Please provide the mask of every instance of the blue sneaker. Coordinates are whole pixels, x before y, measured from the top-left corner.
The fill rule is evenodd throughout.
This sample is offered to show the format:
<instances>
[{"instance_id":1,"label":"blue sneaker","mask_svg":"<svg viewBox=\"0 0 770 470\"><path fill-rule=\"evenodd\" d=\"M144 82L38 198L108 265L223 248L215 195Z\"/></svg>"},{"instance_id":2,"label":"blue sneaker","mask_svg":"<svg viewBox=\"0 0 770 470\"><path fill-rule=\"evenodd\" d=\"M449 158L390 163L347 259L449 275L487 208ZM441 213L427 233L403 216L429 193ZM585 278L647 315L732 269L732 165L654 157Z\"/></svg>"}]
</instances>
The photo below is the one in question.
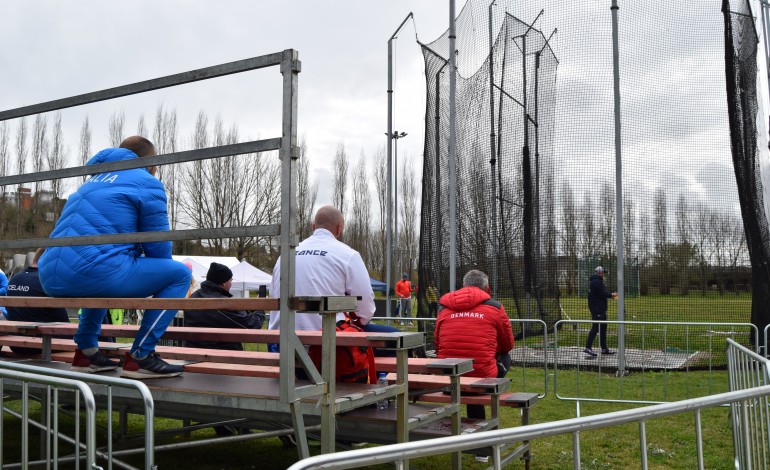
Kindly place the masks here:
<instances>
[{"instance_id":1,"label":"blue sneaker","mask_svg":"<svg viewBox=\"0 0 770 470\"><path fill-rule=\"evenodd\" d=\"M583 352L588 355L593 357L597 357L598 355L590 348L585 348Z\"/></svg>"}]
</instances>

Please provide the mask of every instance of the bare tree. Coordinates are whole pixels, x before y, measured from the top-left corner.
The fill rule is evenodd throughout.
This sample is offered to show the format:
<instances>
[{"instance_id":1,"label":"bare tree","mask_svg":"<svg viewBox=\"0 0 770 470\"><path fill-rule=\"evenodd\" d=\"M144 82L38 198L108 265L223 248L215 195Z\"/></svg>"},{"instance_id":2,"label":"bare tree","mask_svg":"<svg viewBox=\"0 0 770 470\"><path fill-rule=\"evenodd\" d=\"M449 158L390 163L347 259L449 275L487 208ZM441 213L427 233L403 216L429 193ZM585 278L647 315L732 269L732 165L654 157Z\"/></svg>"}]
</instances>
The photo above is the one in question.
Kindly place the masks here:
<instances>
[{"instance_id":1,"label":"bare tree","mask_svg":"<svg viewBox=\"0 0 770 470\"><path fill-rule=\"evenodd\" d=\"M371 258L370 262L373 267L375 265L381 279L385 279L386 273L386 248L387 238L386 234L388 194L387 193L387 160L384 146L382 146L375 151L373 171L375 190L377 201L377 208L379 219L378 230L371 239L371 244L370 248Z\"/></svg>"},{"instance_id":2,"label":"bare tree","mask_svg":"<svg viewBox=\"0 0 770 470\"><path fill-rule=\"evenodd\" d=\"M312 184L309 177L309 161L307 157L307 143L304 134L299 141L300 155L297 164L297 211L298 231L299 239L303 240L311 235L313 211L317 199L318 187L317 177Z\"/></svg>"},{"instance_id":3,"label":"bare tree","mask_svg":"<svg viewBox=\"0 0 770 470\"><path fill-rule=\"evenodd\" d=\"M147 132L145 121L144 114L140 114L137 124L137 130L136 135L143 136L147 136L146 132Z\"/></svg>"},{"instance_id":4,"label":"bare tree","mask_svg":"<svg viewBox=\"0 0 770 470\"><path fill-rule=\"evenodd\" d=\"M63 169L66 165L68 151L65 146L62 128L61 112L57 111L54 117L52 132L51 150L48 155L47 164L49 170L56 170ZM55 179L51 181L51 188L53 220L57 219L59 214L60 208L59 200L61 199L63 191L64 183L64 179Z\"/></svg>"},{"instance_id":5,"label":"bare tree","mask_svg":"<svg viewBox=\"0 0 770 470\"><path fill-rule=\"evenodd\" d=\"M590 192L587 192L584 197L583 206L581 212L583 216L583 220L580 241L580 246L583 257L589 258L597 256L597 244L596 237L597 233L594 216L594 207Z\"/></svg>"},{"instance_id":6,"label":"bare tree","mask_svg":"<svg viewBox=\"0 0 770 470\"><path fill-rule=\"evenodd\" d=\"M678 242L680 250L688 251L692 245L692 222L690 219L691 210L683 194L680 194L677 201L676 212L676 229ZM684 295L689 294L689 264L691 260L687 259L679 259L678 261L688 263L684 265L673 266L673 272L680 286L680 292Z\"/></svg>"},{"instance_id":7,"label":"bare tree","mask_svg":"<svg viewBox=\"0 0 770 470\"><path fill-rule=\"evenodd\" d=\"M176 109L166 110L161 102L156 109L154 126L152 139L158 153L161 154L173 153L177 151L178 133L179 134ZM170 225L172 229L176 229L178 223L179 201L180 197L178 180L179 166L175 164L158 167L158 177L165 185L168 197L168 209Z\"/></svg>"},{"instance_id":8,"label":"bare tree","mask_svg":"<svg viewBox=\"0 0 770 470\"><path fill-rule=\"evenodd\" d=\"M636 244L636 215L634 201L631 197L624 193L623 202L623 245L626 258L632 258L634 252L634 248Z\"/></svg>"},{"instance_id":9,"label":"bare tree","mask_svg":"<svg viewBox=\"0 0 770 470\"><path fill-rule=\"evenodd\" d=\"M17 174L24 174L26 165L27 153L26 141L27 139L27 124L25 118L21 118L17 127L15 145L17 161Z\"/></svg>"},{"instance_id":10,"label":"bare tree","mask_svg":"<svg viewBox=\"0 0 770 470\"><path fill-rule=\"evenodd\" d=\"M118 147L124 139L125 111L121 110L122 111L114 111L108 122L108 135L111 147Z\"/></svg>"},{"instance_id":11,"label":"bare tree","mask_svg":"<svg viewBox=\"0 0 770 470\"><path fill-rule=\"evenodd\" d=\"M567 293L571 295L575 293L577 289L577 281L578 237L578 229L577 210L572 189L569 183L565 183L561 199L563 234L562 242L563 246L562 251L566 255L567 261L566 272L567 270L566 285Z\"/></svg>"},{"instance_id":12,"label":"bare tree","mask_svg":"<svg viewBox=\"0 0 770 470\"><path fill-rule=\"evenodd\" d=\"M662 188L658 188L655 195L654 202L654 236L657 265L660 269L667 271L669 267L668 232L667 204L666 195ZM659 285L661 295L670 293L669 283L664 282Z\"/></svg>"},{"instance_id":13,"label":"bare tree","mask_svg":"<svg viewBox=\"0 0 770 470\"><path fill-rule=\"evenodd\" d=\"M79 138L78 160L79 166L85 166L91 156L91 130L88 116L86 116L83 121L80 131ZM82 177L84 182L88 177L87 175Z\"/></svg>"},{"instance_id":14,"label":"bare tree","mask_svg":"<svg viewBox=\"0 0 770 470\"><path fill-rule=\"evenodd\" d=\"M333 204L345 215L345 203L348 175L349 159L344 147L344 143L340 142L337 147L333 162L334 169L333 188Z\"/></svg>"},{"instance_id":15,"label":"bare tree","mask_svg":"<svg viewBox=\"0 0 770 470\"><path fill-rule=\"evenodd\" d=\"M26 142L27 136L27 124L25 118L20 118L17 128L15 143L17 163L17 174L24 174L25 172L27 152ZM23 185L18 185L16 205L17 209L16 224L16 237L20 237L21 217L21 209L23 204L22 197L22 191Z\"/></svg>"},{"instance_id":16,"label":"bare tree","mask_svg":"<svg viewBox=\"0 0 770 470\"><path fill-rule=\"evenodd\" d=\"M614 195L614 188L610 183L605 181L603 189L603 196L600 198L601 202L601 226L596 230L601 239L602 256L611 259L615 250L615 240L614 236L615 230L615 197L609 195Z\"/></svg>"},{"instance_id":17,"label":"bare tree","mask_svg":"<svg viewBox=\"0 0 770 470\"><path fill-rule=\"evenodd\" d=\"M694 216L692 220L692 227L693 242L697 249L697 260L699 280L699 285L702 295L706 295L708 284L709 266L713 265L715 252L711 242L714 233L717 229L718 225L718 217L715 211L710 210L704 203L695 204L694 212Z\"/></svg>"},{"instance_id":18,"label":"bare tree","mask_svg":"<svg viewBox=\"0 0 770 470\"><path fill-rule=\"evenodd\" d=\"M405 156L402 163L400 191L401 202L399 205L401 228L399 239L400 248L406 255L409 262L418 256L418 215L417 187L415 173L413 167L413 162L410 157ZM412 267L410 263L407 270L411 271Z\"/></svg>"},{"instance_id":19,"label":"bare tree","mask_svg":"<svg viewBox=\"0 0 770 470\"><path fill-rule=\"evenodd\" d=\"M369 183L365 156L362 151L361 156L354 170L352 180L352 202L351 211L346 238L351 247L352 247L361 253L364 263L369 266L369 255L368 251L370 230L371 206L371 200L369 192Z\"/></svg>"},{"instance_id":20,"label":"bare tree","mask_svg":"<svg viewBox=\"0 0 770 470\"><path fill-rule=\"evenodd\" d=\"M10 133L8 121L3 121L0 125L0 177L7 176L10 159L10 148L9 150ZM6 232L5 210L7 201L6 198L6 190L5 186L0 186L0 236L4 236Z\"/></svg>"},{"instance_id":21,"label":"bare tree","mask_svg":"<svg viewBox=\"0 0 770 470\"><path fill-rule=\"evenodd\" d=\"M280 163L274 154L251 154L198 161L183 165L179 168L180 211L193 227L201 228L271 224L277 222L280 215ZM220 255L227 253L234 254L242 259L251 254L256 264L269 265L272 259L271 241L263 237L243 237L230 240L210 239L205 241L210 253ZM210 132L206 112L200 111L192 138L192 147L199 148L238 143L238 128L234 125L226 130L221 119L217 118Z\"/></svg>"},{"instance_id":22,"label":"bare tree","mask_svg":"<svg viewBox=\"0 0 770 470\"><path fill-rule=\"evenodd\" d=\"M47 132L47 117L41 114L37 114L33 123L32 138L32 155L33 171L36 173L43 171L49 149L49 142ZM39 199L39 191L43 182L37 181L34 184L35 199Z\"/></svg>"}]
</instances>

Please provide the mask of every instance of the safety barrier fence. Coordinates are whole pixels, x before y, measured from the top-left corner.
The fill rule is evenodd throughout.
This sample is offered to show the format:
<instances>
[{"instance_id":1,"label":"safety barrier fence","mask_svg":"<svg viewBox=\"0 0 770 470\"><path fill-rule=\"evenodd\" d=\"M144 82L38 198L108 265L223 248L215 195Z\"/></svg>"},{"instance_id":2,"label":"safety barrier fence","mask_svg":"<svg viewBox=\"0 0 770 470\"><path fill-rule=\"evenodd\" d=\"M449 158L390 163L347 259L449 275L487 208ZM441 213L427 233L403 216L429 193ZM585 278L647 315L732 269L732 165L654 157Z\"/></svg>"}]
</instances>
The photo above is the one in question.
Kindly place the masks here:
<instances>
[{"instance_id":1,"label":"safety barrier fence","mask_svg":"<svg viewBox=\"0 0 770 470\"><path fill-rule=\"evenodd\" d=\"M719 393L727 391L727 338L739 343L750 345L753 350L758 350L758 331L754 325L746 323L646 322L634 321L622 321L561 320L555 324L553 351L554 394L561 400L647 404L668 402ZM612 355L602 355L598 335L594 341L595 357L584 352L590 327L594 323L607 325L608 342ZM621 334L623 347L618 349Z\"/></svg>"},{"instance_id":2,"label":"safety barrier fence","mask_svg":"<svg viewBox=\"0 0 770 470\"><path fill-rule=\"evenodd\" d=\"M762 344L765 346L763 346L764 356L766 358L770 358L770 345L768 345L768 340L770 337L770 324L769 324L765 327L764 332L764 340Z\"/></svg>"},{"instance_id":3,"label":"safety barrier fence","mask_svg":"<svg viewBox=\"0 0 770 470\"><path fill-rule=\"evenodd\" d=\"M85 448L88 468L96 468L95 456L105 459L110 470L114 464L124 468L135 468L116 459L113 452L113 419L115 391L121 389L120 398L139 399L144 405L144 469L154 469L154 402L149 389L144 383L133 380L61 370L17 362L0 361L0 377L4 378L2 392L5 400L5 394L19 392L6 384L6 380L19 384L23 412L19 415L3 404L4 411L20 418L22 429L22 468L36 464L52 464L53 468L58 468L56 464L76 460L76 466L80 459L78 455L66 457L59 457L59 440L73 444L76 449ZM102 387L105 404L103 409L106 422L106 452L96 452L97 429L95 419L97 410L93 390L89 387ZM37 462L29 462L28 424L39 428L45 435L43 453L45 460ZM63 402L68 405L75 404L70 408L74 413L74 438L62 433L59 427L59 415L63 412L60 406ZM80 443L80 397L63 397L58 388L77 389L81 391L86 412L85 446ZM31 396L41 402L40 422L34 421L29 415L28 402ZM121 413L120 426L124 435L127 424L125 413ZM49 387L30 390L31 383L45 384ZM4 462L0 456L0 466ZM0 431L3 424L0 420Z\"/></svg>"},{"instance_id":4,"label":"safety barrier fence","mask_svg":"<svg viewBox=\"0 0 770 470\"><path fill-rule=\"evenodd\" d=\"M551 361L546 357L549 353L549 348L542 346L549 343L549 337L545 322L538 319L510 319L514 331L521 331L521 336L514 341L514 348L510 354L512 358L512 367L507 376L512 380L510 389L521 392L537 393L541 399L547 395L549 387L549 376L548 365ZM412 317L410 321L417 325L418 331L432 332L435 328L436 318L428 317ZM402 321L397 317L373 317L373 321L396 322ZM542 374L542 383L530 372L536 369L540 370ZM430 357L435 357L436 352L426 344L426 354ZM528 331L543 331L542 335L528 335ZM536 341L533 348L532 338Z\"/></svg>"},{"instance_id":5,"label":"safety barrier fence","mask_svg":"<svg viewBox=\"0 0 770 470\"><path fill-rule=\"evenodd\" d=\"M723 393L709 396L584 417L465 435L455 436L422 441L360 449L342 453L322 455L305 459L291 466L288 470L335 469L364 468L373 465L444 454L478 448L493 447L493 468L501 469L499 446L530 440L541 439L559 435L584 433L595 430L637 422L639 429L639 449L646 449L646 430L645 423L649 420L686 413L694 414L699 468L704 468L702 464L704 451L700 418L702 410L735 403L740 406L749 406L757 400L770 396L770 385ZM648 469L646 452L641 452L640 468ZM573 468L580 468L580 456L578 451L573 454ZM676 462L670 461L670 468L677 468ZM749 418L742 416L744 422Z\"/></svg>"},{"instance_id":6,"label":"safety barrier fence","mask_svg":"<svg viewBox=\"0 0 770 470\"><path fill-rule=\"evenodd\" d=\"M731 414L736 462L736 468L746 469L770 467L770 400L767 396L731 404ZM770 386L770 360L769 360L728 338L727 343L729 381L730 391L748 390L763 387Z\"/></svg>"}]
</instances>

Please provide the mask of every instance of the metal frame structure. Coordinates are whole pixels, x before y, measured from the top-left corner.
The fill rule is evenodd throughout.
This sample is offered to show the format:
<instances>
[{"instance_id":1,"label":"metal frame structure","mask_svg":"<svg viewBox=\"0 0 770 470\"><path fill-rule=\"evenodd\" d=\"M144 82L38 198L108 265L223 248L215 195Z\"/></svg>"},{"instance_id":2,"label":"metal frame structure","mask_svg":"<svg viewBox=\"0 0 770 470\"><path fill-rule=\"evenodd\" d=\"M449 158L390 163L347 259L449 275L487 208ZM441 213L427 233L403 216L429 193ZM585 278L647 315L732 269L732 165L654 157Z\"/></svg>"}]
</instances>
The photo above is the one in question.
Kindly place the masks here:
<instances>
[{"instance_id":1,"label":"metal frame structure","mask_svg":"<svg viewBox=\"0 0 770 470\"><path fill-rule=\"evenodd\" d=\"M746 401L731 404L731 417L736 464L736 468L746 469L757 468L768 468L770 464L770 399L765 395L752 401ZM770 386L770 361L756 353L728 338L727 343L728 368L730 391L737 391ZM703 466L700 459L699 464Z\"/></svg>"},{"instance_id":2,"label":"metal frame structure","mask_svg":"<svg viewBox=\"0 0 770 470\"><path fill-rule=\"evenodd\" d=\"M584 433L592 430L632 423L638 423L640 448L646 446L646 431L645 422L657 418L684 413L693 413L695 417L695 435L702 444L700 418L701 410L734 403L747 406L756 401L770 396L770 385L693 399L583 417L465 435L440 438L424 441L382 446L356 450L344 453L315 456L301 461L291 466L288 470L334 469L364 468L374 465L408 459L437 455L483 447L493 447L493 469L502 469L499 447L521 441L541 439L559 435ZM580 469L580 456L577 452L573 457L573 468ZM648 468L646 453L642 452L640 467L644 469ZM702 446L699 446L699 462L702 462Z\"/></svg>"},{"instance_id":3,"label":"metal frame structure","mask_svg":"<svg viewBox=\"0 0 770 470\"><path fill-rule=\"evenodd\" d=\"M61 434L58 428L56 417L51 421L51 411L58 408L59 398L58 388L72 389L71 383L78 384L79 389L85 387L89 395L83 395L86 412L86 443L85 447L87 462L90 468L97 468L91 455L92 451L96 454L95 424L91 425L91 421L95 420L96 404L94 393L87 384L106 385L107 417L107 452L98 454L111 462L113 458L112 430L113 388L135 390L140 396L143 403L145 420L144 441L145 468L150 469L155 468L154 454L154 402L149 389L144 383L133 380L53 369L22 363L3 361L0 364L0 376L11 382L23 380L21 387L5 386L3 392L21 388L22 402L28 397L29 385L23 382L32 382L49 386L41 396L44 410L42 423L35 423L45 434L47 460L57 469L57 461L67 459L59 459L56 451L58 438L69 441L79 447L79 435L72 439ZM22 467L26 468L25 462L28 458L26 441L27 433L22 431ZM23 428L31 421L25 415L28 411L28 406L24 405L21 419ZM53 390L53 401L50 397L50 385L57 387ZM3 465L2 452L0 448L0 465ZM75 412L79 413L80 406L75 406ZM125 426L126 422L123 418L120 426ZM9 413L8 409L4 407L3 412ZM2 420L0 420L0 431L2 428ZM40 381L41 377L49 382Z\"/></svg>"},{"instance_id":4,"label":"metal frame structure","mask_svg":"<svg viewBox=\"0 0 770 470\"><path fill-rule=\"evenodd\" d=\"M0 112L0 122L25 116L78 106L263 68L278 66L283 77L282 88L282 137L254 141L117 162L1 177L0 186L86 175L151 166L157 166L257 152L276 150L281 161L281 221L279 225L228 227L76 237L5 240L0 241L0 250L57 246L226 238L246 236L280 236L281 282L280 301L281 323L281 349L280 362L281 370L293 371L296 365L303 366L310 378L310 384L298 386L292 373L280 374L280 402L290 406L300 457L309 456L300 400L307 397L321 395L325 431L322 446L323 452L332 452L334 448L335 385L333 381L335 341L334 317L337 312L355 310L356 298L322 298L320 308L312 313L321 313L324 317L323 342L324 360L330 365L321 376L294 332L296 309L294 294L295 262L295 248L298 243L296 207L297 173L296 159L301 155L297 143L298 75L301 69L297 51L289 49L280 52L204 68Z\"/></svg>"},{"instance_id":5,"label":"metal frame structure","mask_svg":"<svg viewBox=\"0 0 770 470\"><path fill-rule=\"evenodd\" d=\"M759 350L759 336L756 326L750 323L721 323L675 322L617 321L571 320L561 320L554 325L554 351L558 351L560 347L566 345L559 343L559 331L572 331L572 326L598 324L612 325L619 328L622 324L627 328L641 329L641 339L643 346L645 342L645 327L653 330L657 327L665 332L667 328L680 327L697 332L698 328L716 331L731 331L736 337L739 333L735 332L740 328L740 334L754 338L754 349ZM581 395L580 389L577 390L577 395L570 396L559 393L559 379L560 363L558 356L554 359L553 377L554 393L558 399L572 401L581 402L592 402L642 404L656 404L666 402L667 400L644 399L640 400L623 398L623 388L620 387L620 396L616 398L603 397L598 398ZM617 371L614 375L622 379L628 373L622 372L619 365L606 366L608 370ZM655 348L661 350L665 355L668 346L665 342L661 345L647 345L648 348ZM574 369L574 363L562 363L562 369ZM596 366L579 365L585 369L596 370ZM582 354L582 342L577 349L576 354ZM640 372L653 368L647 364ZM711 343L709 353L715 349ZM625 371L627 367L627 361L623 365ZM724 339L731 342L730 338Z\"/></svg>"}]
</instances>

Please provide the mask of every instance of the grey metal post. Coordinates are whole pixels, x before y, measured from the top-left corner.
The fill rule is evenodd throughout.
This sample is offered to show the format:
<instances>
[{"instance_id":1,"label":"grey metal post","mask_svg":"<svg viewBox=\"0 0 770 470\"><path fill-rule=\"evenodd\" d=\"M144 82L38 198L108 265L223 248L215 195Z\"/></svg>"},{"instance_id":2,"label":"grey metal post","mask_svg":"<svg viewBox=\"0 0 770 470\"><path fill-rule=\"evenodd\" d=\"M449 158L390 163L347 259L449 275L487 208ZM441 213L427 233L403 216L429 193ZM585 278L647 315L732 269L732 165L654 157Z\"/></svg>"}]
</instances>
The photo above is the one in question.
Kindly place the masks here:
<instances>
[{"instance_id":1,"label":"grey metal post","mask_svg":"<svg viewBox=\"0 0 770 470\"><path fill-rule=\"evenodd\" d=\"M283 54L281 69L283 80L282 140L279 155L281 163L281 222L280 245L281 256L280 265L280 339L281 343L280 366L282 371L295 371L295 349L301 347L295 333L295 311L288 303L295 294L295 248L297 244L296 199L296 158L298 154L296 150L297 100L298 74L300 66L297 51L287 50ZM283 403L295 402L295 377L293 373L283 373L280 378L280 398Z\"/></svg>"},{"instance_id":2,"label":"grey metal post","mask_svg":"<svg viewBox=\"0 0 770 470\"><path fill-rule=\"evenodd\" d=\"M523 144L528 156L529 152L529 130L528 107L527 78L527 56L526 37L531 27L522 36L522 81L523 85L522 100L523 122L524 135L523 136ZM527 273L527 266L531 266L531 260L527 259L526 257L531 255L531 252L527 254L527 249L525 248L525 277L526 315L527 319L532 318L531 303L531 294L532 286L531 271L528 278ZM525 211L525 228L524 235L525 239L531 236L529 231L532 227L527 227L526 218L526 209ZM527 242L525 240L525 247L527 246ZM527 203L525 199L525 208Z\"/></svg>"},{"instance_id":3,"label":"grey metal post","mask_svg":"<svg viewBox=\"0 0 770 470\"><path fill-rule=\"evenodd\" d=\"M450 122L449 145L449 225L450 237L449 250L450 258L448 291L454 291L456 287L456 264L457 256L456 252L457 212L456 182L457 178L456 161L456 55L455 8L455 0L450 0L449 56L450 70L449 93L449 118Z\"/></svg>"},{"instance_id":4,"label":"grey metal post","mask_svg":"<svg viewBox=\"0 0 770 470\"><path fill-rule=\"evenodd\" d=\"M612 0L612 29L613 51L614 99L615 133L616 181L616 215L617 287L618 297L617 302L618 314L618 321L623 322L625 318L624 295L624 265L623 218L622 168L621 147L621 119L620 96L619 55L618 28L618 9L617 0ZM623 323L619 323L618 328L618 374L621 376L625 374L625 328Z\"/></svg>"},{"instance_id":5,"label":"grey metal post","mask_svg":"<svg viewBox=\"0 0 770 470\"><path fill-rule=\"evenodd\" d=\"M541 51L536 51L535 56L534 81L534 104L535 140L534 144L535 148L535 184L534 205L536 225L536 243L535 247L536 257L536 261L534 277L536 301L535 303L539 319L541 312L541 273L542 259L541 248L540 185L539 144L539 72Z\"/></svg>"},{"instance_id":6,"label":"grey metal post","mask_svg":"<svg viewBox=\"0 0 770 470\"><path fill-rule=\"evenodd\" d=\"M388 78L387 131L387 198L386 261L386 317L390 318L391 314L391 301L392 255L393 211L393 175L392 170L393 166L392 153L393 119L393 88L392 43L395 38L408 19L414 17L411 11L388 40Z\"/></svg>"},{"instance_id":7,"label":"grey metal post","mask_svg":"<svg viewBox=\"0 0 770 470\"><path fill-rule=\"evenodd\" d=\"M498 266L497 261L498 251L498 243L497 200L496 149L494 90L494 56L493 29L492 8L497 0L490 2L488 15L489 39L489 59L490 81L490 143L491 153L490 164L491 170L492 190L490 196L492 225L491 248L490 258L491 268L492 290L493 298L497 298L498 286Z\"/></svg>"},{"instance_id":8,"label":"grey metal post","mask_svg":"<svg viewBox=\"0 0 770 470\"><path fill-rule=\"evenodd\" d=\"M763 35L764 39L764 49L766 66L766 70L768 78L769 85L770 87L770 45L768 45L768 31L767 18L770 11L770 5L767 0L760 0L760 14L762 26Z\"/></svg>"}]
</instances>

